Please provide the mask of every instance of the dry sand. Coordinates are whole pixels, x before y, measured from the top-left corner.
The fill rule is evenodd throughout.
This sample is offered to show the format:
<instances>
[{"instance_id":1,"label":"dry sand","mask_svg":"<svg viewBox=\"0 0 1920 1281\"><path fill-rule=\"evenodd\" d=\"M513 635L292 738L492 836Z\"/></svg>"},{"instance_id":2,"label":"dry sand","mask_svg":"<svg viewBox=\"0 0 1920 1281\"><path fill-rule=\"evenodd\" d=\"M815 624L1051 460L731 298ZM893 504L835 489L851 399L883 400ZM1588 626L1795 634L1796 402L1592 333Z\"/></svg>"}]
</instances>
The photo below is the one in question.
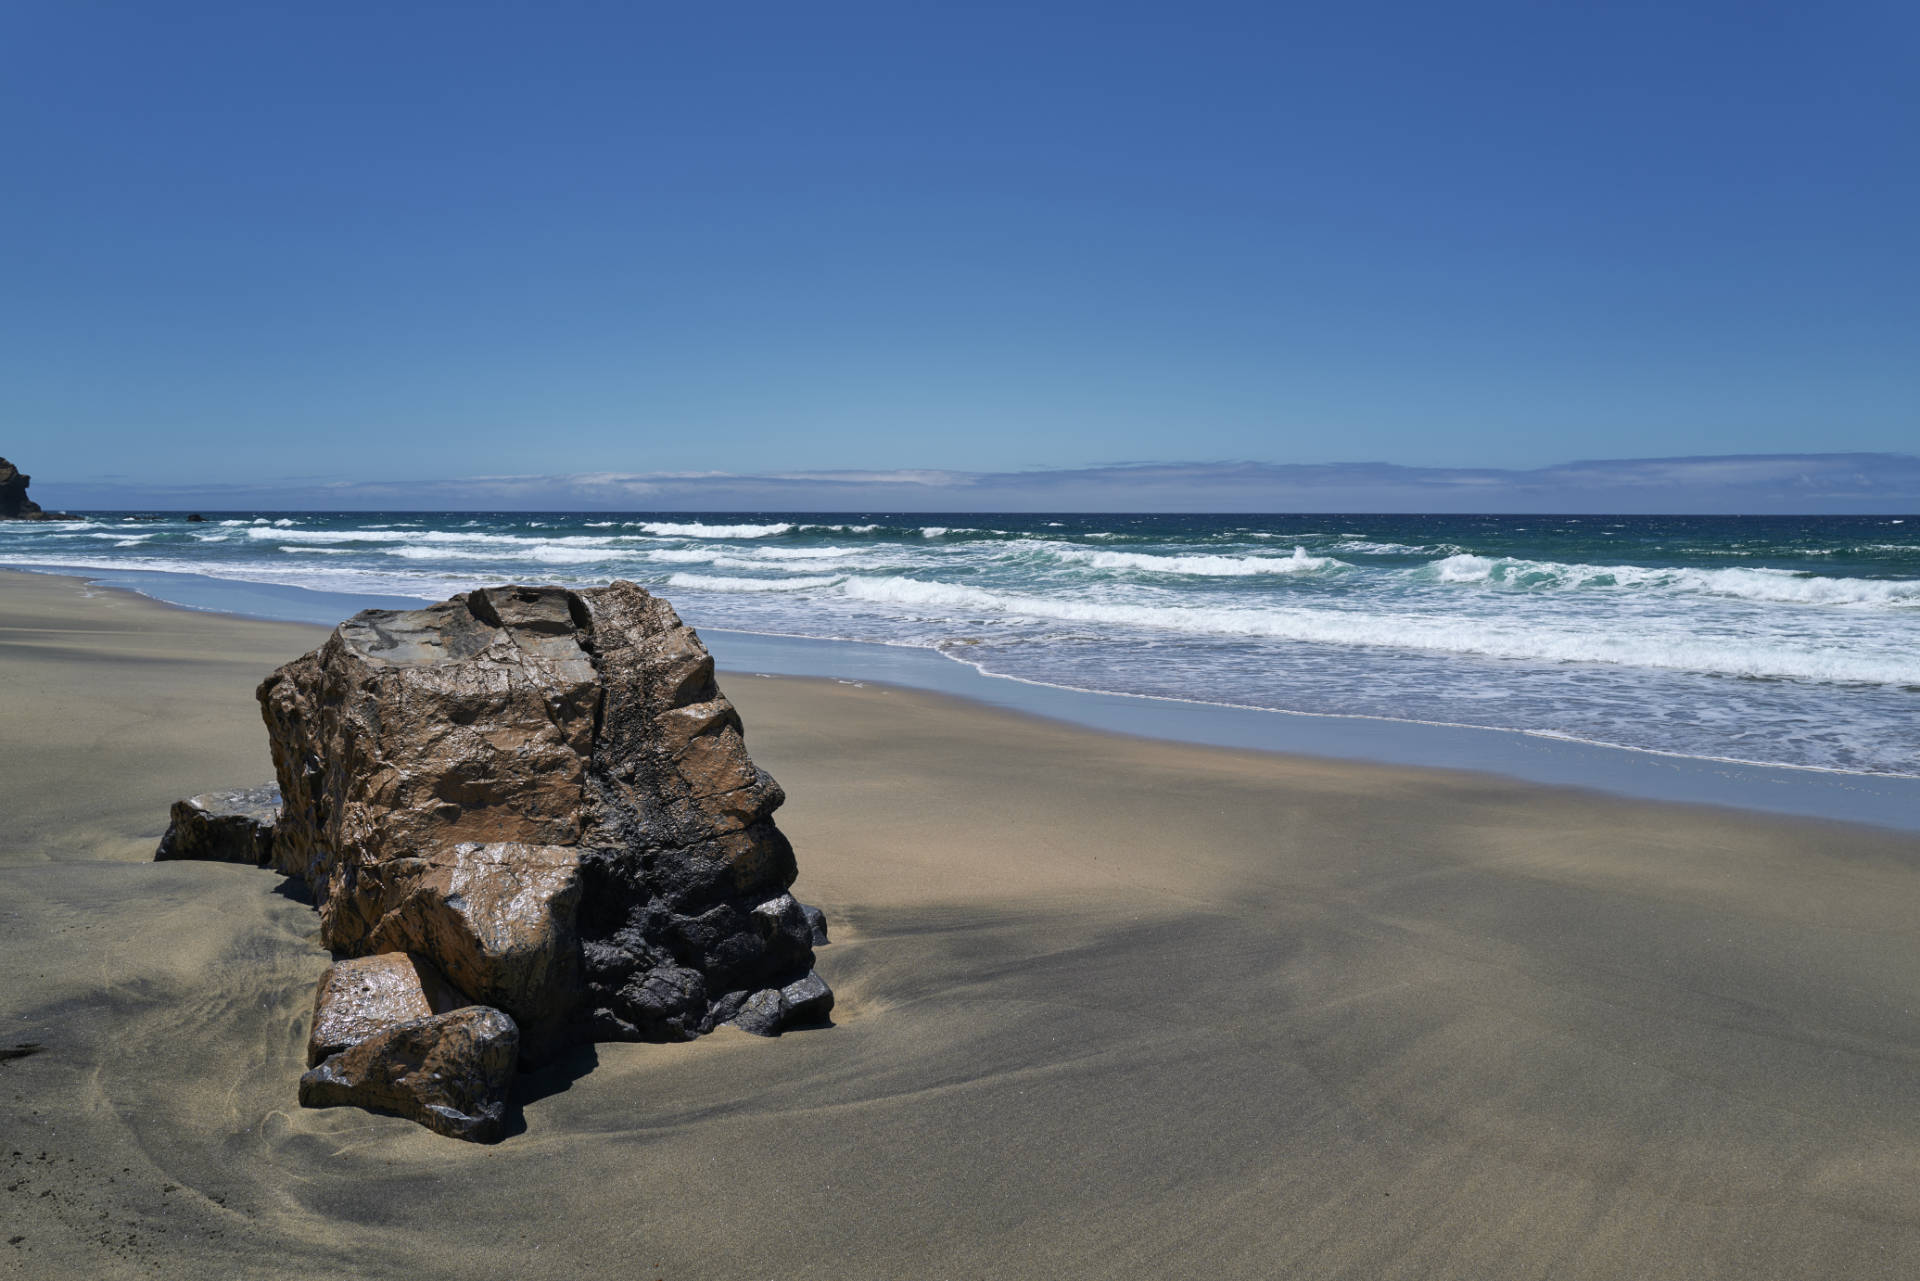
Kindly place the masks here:
<instances>
[{"instance_id":1,"label":"dry sand","mask_svg":"<svg viewBox=\"0 0 1920 1281\"><path fill-rule=\"evenodd\" d=\"M464 1146L394 1118L294 1106L310 992L326 963L310 909L267 871L146 861L175 796L270 777L253 682L321 637L317 630L190 613L60 578L0 574L0 1048L37 1041L42 1052L0 1061L0 1274L30 1276L533 1278L1342 1277L1909 1277L1920 1274L1920 838L1541 788L1489 777L1221 751L1110 737L901 690L728 674L756 759L784 782L804 898L825 906L836 934L819 967L841 996L836 1027L766 1041L727 1030L686 1046L604 1045L524 1082L523 1128L495 1148Z\"/></svg>"}]
</instances>

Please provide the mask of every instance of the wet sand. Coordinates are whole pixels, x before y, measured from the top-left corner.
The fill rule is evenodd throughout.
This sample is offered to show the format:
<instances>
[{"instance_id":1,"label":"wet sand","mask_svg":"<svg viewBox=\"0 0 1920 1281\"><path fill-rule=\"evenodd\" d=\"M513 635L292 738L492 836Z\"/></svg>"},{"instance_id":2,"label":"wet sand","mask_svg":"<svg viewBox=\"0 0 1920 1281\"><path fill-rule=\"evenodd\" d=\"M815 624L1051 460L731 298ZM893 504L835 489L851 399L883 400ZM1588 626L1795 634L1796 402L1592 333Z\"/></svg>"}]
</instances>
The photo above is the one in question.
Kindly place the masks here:
<instances>
[{"instance_id":1,"label":"wet sand","mask_svg":"<svg viewBox=\"0 0 1920 1281\"><path fill-rule=\"evenodd\" d=\"M1467 774L1219 750L1109 736L897 688L724 673L756 757L791 794L780 820L800 854L800 897L825 907L835 933L818 966L841 998L834 1027L765 1041L727 1030L686 1046L603 1045L524 1081L517 1133L491 1149L449 1142L399 1119L294 1105L311 987L328 961L297 888L252 868L147 861L176 796L271 777L251 686L323 632L185 611L51 577L0 573L0 1047L42 1046L0 1065L0 1276L874 1278L993 1277L1904 1277L1920 1273L1920 838L1875 829L1624 800Z\"/></svg>"}]
</instances>

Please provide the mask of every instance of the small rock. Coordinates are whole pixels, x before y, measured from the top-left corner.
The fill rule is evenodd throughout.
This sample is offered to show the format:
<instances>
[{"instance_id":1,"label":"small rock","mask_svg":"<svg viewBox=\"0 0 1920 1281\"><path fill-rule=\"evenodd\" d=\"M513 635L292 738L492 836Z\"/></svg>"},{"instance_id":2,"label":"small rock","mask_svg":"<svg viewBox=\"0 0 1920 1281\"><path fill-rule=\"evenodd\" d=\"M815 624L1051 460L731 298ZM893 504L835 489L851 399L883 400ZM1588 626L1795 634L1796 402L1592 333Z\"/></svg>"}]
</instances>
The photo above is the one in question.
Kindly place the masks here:
<instances>
[{"instance_id":1,"label":"small rock","mask_svg":"<svg viewBox=\"0 0 1920 1281\"><path fill-rule=\"evenodd\" d=\"M834 1004L833 992L816 972L810 971L805 977L778 989L765 989L751 994L733 1015L731 1021L742 1030L761 1036L776 1036L786 1029L824 1023Z\"/></svg>"},{"instance_id":2,"label":"small rock","mask_svg":"<svg viewBox=\"0 0 1920 1281\"><path fill-rule=\"evenodd\" d=\"M791 1027L824 1022L835 1004L832 991L816 972L810 971L807 975L782 989L781 994L787 1010L785 1026Z\"/></svg>"},{"instance_id":3,"label":"small rock","mask_svg":"<svg viewBox=\"0 0 1920 1281\"><path fill-rule=\"evenodd\" d=\"M492 1007L470 1006L392 1026L328 1058L300 1078L299 1101L304 1107L356 1106L390 1112L415 1121L440 1134L474 1142L496 1142L503 1134L507 1101L519 1055L519 1030L511 1017Z\"/></svg>"},{"instance_id":4,"label":"small rock","mask_svg":"<svg viewBox=\"0 0 1920 1281\"><path fill-rule=\"evenodd\" d=\"M734 1024L742 1030L755 1035L772 1037L779 1034L786 1020L787 1007L780 989L763 989L750 995L733 1018Z\"/></svg>"},{"instance_id":5,"label":"small rock","mask_svg":"<svg viewBox=\"0 0 1920 1281\"><path fill-rule=\"evenodd\" d=\"M306 1060L310 1067L393 1026L474 1004L448 982L426 958L400 951L339 961L328 969L317 986Z\"/></svg>"},{"instance_id":6,"label":"small rock","mask_svg":"<svg viewBox=\"0 0 1920 1281\"><path fill-rule=\"evenodd\" d=\"M154 855L156 861L191 859L234 862L264 867L271 861L273 832L281 807L280 791L274 784L248 789L204 794L173 803L169 826Z\"/></svg>"},{"instance_id":7,"label":"small rock","mask_svg":"<svg viewBox=\"0 0 1920 1281\"><path fill-rule=\"evenodd\" d=\"M820 908L808 905L802 905L801 910L810 930L812 947L827 946L830 942L825 914Z\"/></svg>"}]
</instances>

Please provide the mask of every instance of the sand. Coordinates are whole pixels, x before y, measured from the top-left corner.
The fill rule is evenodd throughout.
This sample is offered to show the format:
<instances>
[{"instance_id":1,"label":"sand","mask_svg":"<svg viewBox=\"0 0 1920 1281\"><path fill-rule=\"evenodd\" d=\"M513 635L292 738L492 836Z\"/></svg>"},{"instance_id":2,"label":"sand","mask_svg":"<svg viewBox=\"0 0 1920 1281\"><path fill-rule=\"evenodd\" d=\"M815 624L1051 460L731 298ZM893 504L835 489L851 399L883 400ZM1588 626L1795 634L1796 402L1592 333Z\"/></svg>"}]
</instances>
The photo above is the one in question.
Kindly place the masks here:
<instances>
[{"instance_id":1,"label":"sand","mask_svg":"<svg viewBox=\"0 0 1920 1281\"><path fill-rule=\"evenodd\" d=\"M756 757L791 794L779 819L800 853L800 897L825 907L835 933L819 967L841 997L834 1027L765 1041L727 1030L686 1046L603 1045L527 1079L514 1135L485 1149L354 1110L303 1111L293 1100L312 985L328 962L299 893L264 870L147 861L175 796L270 777L252 684L322 632L183 611L60 578L0 574L0 1048L38 1042L41 1052L0 1061L0 1275L490 1278L1399 1277L1909 1277L1920 1273L1920 837L1545 788L1484 776L1234 752L1107 736L899 689L724 673Z\"/></svg>"}]
</instances>

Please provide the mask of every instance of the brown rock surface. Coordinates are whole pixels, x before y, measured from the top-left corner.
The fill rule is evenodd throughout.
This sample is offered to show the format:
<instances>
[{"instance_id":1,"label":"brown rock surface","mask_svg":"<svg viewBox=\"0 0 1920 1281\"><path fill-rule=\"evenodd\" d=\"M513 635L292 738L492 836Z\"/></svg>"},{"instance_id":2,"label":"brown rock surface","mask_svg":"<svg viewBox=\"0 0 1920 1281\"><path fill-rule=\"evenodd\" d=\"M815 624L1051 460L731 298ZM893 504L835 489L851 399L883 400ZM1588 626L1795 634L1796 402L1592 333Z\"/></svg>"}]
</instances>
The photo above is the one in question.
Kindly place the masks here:
<instances>
[{"instance_id":1,"label":"brown rock surface","mask_svg":"<svg viewBox=\"0 0 1920 1281\"><path fill-rule=\"evenodd\" d=\"M780 994L810 977L812 925L786 891L796 873L792 850L771 819L784 794L747 756L738 715L714 683L711 655L666 603L628 582L597 589L491 587L418 611L367 611L342 624L324 646L274 673L259 690L285 804L275 834L274 866L310 883L328 946L349 954L405 950L425 955L472 998L499 1006L522 1024L529 1057L543 1058L570 1037L681 1040L733 1019L760 997L741 1025L766 1033L823 1016L832 999L816 976L798 1005Z\"/></svg>"},{"instance_id":2,"label":"brown rock surface","mask_svg":"<svg viewBox=\"0 0 1920 1281\"><path fill-rule=\"evenodd\" d=\"M300 1078L299 1099L304 1107L351 1105L391 1112L416 1121L441 1134L477 1142L493 1142L502 1136L508 1095L519 1055L519 1033L511 1017L487 1006L469 1006L392 1025L329 1057Z\"/></svg>"},{"instance_id":3,"label":"brown rock surface","mask_svg":"<svg viewBox=\"0 0 1920 1281\"><path fill-rule=\"evenodd\" d=\"M307 1053L309 1067L398 1024L447 1012L473 1004L439 974L430 961L403 951L342 960L329 968L317 986Z\"/></svg>"}]
</instances>

